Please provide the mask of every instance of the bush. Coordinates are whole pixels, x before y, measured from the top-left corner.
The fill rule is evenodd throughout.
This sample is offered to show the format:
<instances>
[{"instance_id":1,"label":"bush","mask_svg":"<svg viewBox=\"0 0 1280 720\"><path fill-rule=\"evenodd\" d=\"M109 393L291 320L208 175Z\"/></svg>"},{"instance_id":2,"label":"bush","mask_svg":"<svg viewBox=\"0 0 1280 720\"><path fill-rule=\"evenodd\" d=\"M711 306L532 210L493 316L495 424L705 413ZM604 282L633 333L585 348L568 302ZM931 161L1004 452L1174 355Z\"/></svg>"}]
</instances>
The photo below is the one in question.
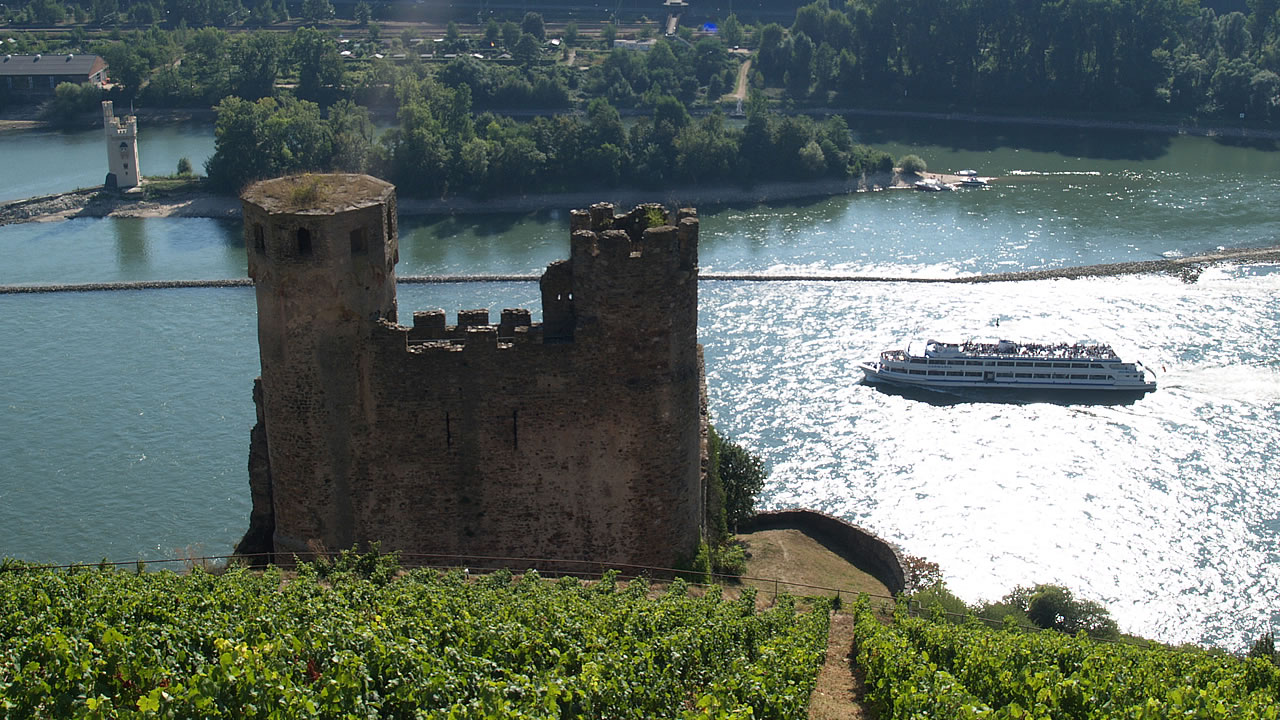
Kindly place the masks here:
<instances>
[{"instance_id":1,"label":"bush","mask_svg":"<svg viewBox=\"0 0 1280 720\"><path fill-rule=\"evenodd\" d=\"M903 173L910 174L919 174L924 173L927 169L927 163L921 158L914 154L909 154L904 156L899 160L898 164Z\"/></svg>"},{"instance_id":2,"label":"bush","mask_svg":"<svg viewBox=\"0 0 1280 720\"><path fill-rule=\"evenodd\" d=\"M943 619L950 622L963 622L970 613L970 609L962 600L947 589L944 583L939 582L932 586L916 593L908 598L909 603L917 607L921 610L935 614L943 614Z\"/></svg>"},{"instance_id":3,"label":"bush","mask_svg":"<svg viewBox=\"0 0 1280 720\"><path fill-rule=\"evenodd\" d=\"M74 123L85 115L99 109L102 96L102 89L90 83L74 84L67 81L56 85L53 102L47 106L46 117L52 122L62 125L69 125Z\"/></svg>"},{"instance_id":4,"label":"bush","mask_svg":"<svg viewBox=\"0 0 1280 720\"><path fill-rule=\"evenodd\" d=\"M1280 657L1276 653L1273 634L1269 632L1261 636L1251 647L1248 653L1248 657L1255 657L1267 660L1275 664L1280 665Z\"/></svg>"},{"instance_id":5,"label":"bush","mask_svg":"<svg viewBox=\"0 0 1280 720\"><path fill-rule=\"evenodd\" d=\"M942 583L942 574L938 564L917 556L907 555L903 557L903 567L905 578L905 585L904 592L909 595L914 594Z\"/></svg>"},{"instance_id":6,"label":"bush","mask_svg":"<svg viewBox=\"0 0 1280 720\"><path fill-rule=\"evenodd\" d=\"M191 161L186 157L181 157L177 163L177 174L180 176L190 176L193 172Z\"/></svg>"},{"instance_id":7,"label":"bush","mask_svg":"<svg viewBox=\"0 0 1280 720\"><path fill-rule=\"evenodd\" d=\"M717 467L724 496L724 506L725 518L729 526L733 527L752 518L756 514L755 505L756 497L763 488L766 475L762 459L730 440L716 437L719 442Z\"/></svg>"},{"instance_id":8,"label":"bush","mask_svg":"<svg viewBox=\"0 0 1280 720\"><path fill-rule=\"evenodd\" d=\"M1031 588L1017 587L1002 599L1002 603L1021 609L1035 626L1046 629L1055 629L1072 635L1083 630L1092 637L1111 639L1118 637L1118 627L1106 608L1093 601L1075 598L1071 591L1061 586L1045 584L1039 584Z\"/></svg>"},{"instance_id":9,"label":"bush","mask_svg":"<svg viewBox=\"0 0 1280 720\"><path fill-rule=\"evenodd\" d=\"M369 543L369 553L360 553L355 545L349 550L343 550L335 557L320 554L312 565L315 574L322 579L336 579L345 575L367 580L377 585L385 585L394 579L400 568L400 551L382 553L379 541Z\"/></svg>"}]
</instances>

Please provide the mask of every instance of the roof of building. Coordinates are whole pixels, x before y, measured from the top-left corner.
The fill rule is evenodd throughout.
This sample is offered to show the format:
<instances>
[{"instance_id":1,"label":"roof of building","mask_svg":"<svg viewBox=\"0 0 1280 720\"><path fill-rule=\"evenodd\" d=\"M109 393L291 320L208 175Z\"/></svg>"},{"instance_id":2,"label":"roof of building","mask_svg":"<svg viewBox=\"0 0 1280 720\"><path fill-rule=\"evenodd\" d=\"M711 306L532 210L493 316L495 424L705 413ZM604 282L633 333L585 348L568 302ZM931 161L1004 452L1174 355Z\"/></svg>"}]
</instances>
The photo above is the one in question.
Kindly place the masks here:
<instances>
[{"instance_id":1,"label":"roof of building","mask_svg":"<svg viewBox=\"0 0 1280 720\"><path fill-rule=\"evenodd\" d=\"M57 75L82 75L87 77L107 65L98 55L59 54L53 55L9 55L0 56L0 76Z\"/></svg>"}]
</instances>

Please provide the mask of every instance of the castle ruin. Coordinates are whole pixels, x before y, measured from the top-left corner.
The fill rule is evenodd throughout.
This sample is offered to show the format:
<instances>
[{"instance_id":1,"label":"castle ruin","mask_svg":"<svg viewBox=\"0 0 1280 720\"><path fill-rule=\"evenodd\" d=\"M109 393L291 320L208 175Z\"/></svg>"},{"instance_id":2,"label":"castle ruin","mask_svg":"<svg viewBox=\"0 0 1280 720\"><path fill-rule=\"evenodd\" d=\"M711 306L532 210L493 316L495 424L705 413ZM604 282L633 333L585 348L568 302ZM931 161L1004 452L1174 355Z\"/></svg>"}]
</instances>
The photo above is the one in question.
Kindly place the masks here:
<instances>
[{"instance_id":1,"label":"castle ruin","mask_svg":"<svg viewBox=\"0 0 1280 720\"><path fill-rule=\"evenodd\" d=\"M373 541L407 553L577 560L669 567L694 553L705 526L703 462L706 420L701 356L697 341L697 215L692 209L670 215L656 204L617 217L607 204L572 212L570 258L550 264L541 279L542 323L534 323L529 309L505 309L495 324L486 310L462 311L451 326L442 311L414 312L411 327L397 322L396 269L398 246L395 187L363 175L314 175L257 182L242 195L249 274L256 286L261 374L254 393L259 422L252 435L250 468L253 503L251 526L238 551L307 555L316 549L337 550Z\"/></svg>"}]
</instances>

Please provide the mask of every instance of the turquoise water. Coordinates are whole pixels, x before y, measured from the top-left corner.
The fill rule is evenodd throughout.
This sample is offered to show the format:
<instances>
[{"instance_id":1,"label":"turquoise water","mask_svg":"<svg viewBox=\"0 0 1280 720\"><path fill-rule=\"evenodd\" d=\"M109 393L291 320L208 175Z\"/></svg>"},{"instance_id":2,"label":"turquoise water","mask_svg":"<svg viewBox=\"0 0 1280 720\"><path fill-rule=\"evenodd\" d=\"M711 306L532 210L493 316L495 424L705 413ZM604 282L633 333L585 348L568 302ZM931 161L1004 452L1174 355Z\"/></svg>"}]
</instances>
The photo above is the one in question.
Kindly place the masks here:
<instances>
[{"instance_id":1,"label":"turquoise water","mask_svg":"<svg viewBox=\"0 0 1280 720\"><path fill-rule=\"evenodd\" d=\"M103 131L99 130L18 132L0 132L0 156L6 169L5 177L0 183L0 203L101 185L107 172L107 146ZM176 174L178 159L186 157L196 172L202 174L204 163L214 152L214 133L212 125L192 123L155 126L148 126L144 121L139 129L139 162L144 176Z\"/></svg>"},{"instance_id":2,"label":"turquoise water","mask_svg":"<svg viewBox=\"0 0 1280 720\"><path fill-rule=\"evenodd\" d=\"M1109 606L1124 630L1170 641L1208 642L1238 650L1277 620L1280 446L1280 372L1273 346L1280 315L1280 268L1266 265L1210 268L1193 283L1161 275L967 286L810 282L702 282L699 316L716 425L763 456L772 473L763 498L767 507L811 506L848 518L943 566L950 586L967 599L994 599L1016 584L1057 581ZM248 524L247 451L257 359L252 292L240 288L0 297L0 386L1 554L60 562L167 557L182 549L226 553ZM1125 133L1018 132L902 125L856 129L899 153L918 152L937 170L971 167L1000 179L988 190L934 194L892 191L761 206L701 207L703 271L942 276L1189 255L1221 247L1268 245L1280 242L1280 154L1270 148ZM996 337L1106 341L1158 371L1161 390L1129 404L1094 406L927 401L862 386L856 362L913 339ZM0 227L0 283L244 277L244 253L237 225L208 220L86 220ZM529 215L403 219L400 274L533 273L567 253L567 207ZM537 307L536 283L401 286L401 314L428 308Z\"/></svg>"}]
</instances>

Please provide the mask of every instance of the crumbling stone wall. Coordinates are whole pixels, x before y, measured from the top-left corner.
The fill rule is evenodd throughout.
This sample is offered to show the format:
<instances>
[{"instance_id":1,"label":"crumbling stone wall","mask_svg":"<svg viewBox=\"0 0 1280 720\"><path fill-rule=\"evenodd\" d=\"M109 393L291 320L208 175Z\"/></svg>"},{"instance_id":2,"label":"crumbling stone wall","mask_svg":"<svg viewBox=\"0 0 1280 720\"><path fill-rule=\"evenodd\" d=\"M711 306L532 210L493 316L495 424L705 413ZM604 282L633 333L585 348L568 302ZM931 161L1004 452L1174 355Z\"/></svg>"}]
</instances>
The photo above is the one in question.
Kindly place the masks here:
<instances>
[{"instance_id":1,"label":"crumbling stone wall","mask_svg":"<svg viewBox=\"0 0 1280 720\"><path fill-rule=\"evenodd\" d=\"M551 264L542 280L543 323L533 323L528 309L503 310L495 322L487 310L464 311L451 326L442 311L414 312L411 326L396 319L394 188L364 176L326 176L346 179L334 187L360 184L365 189L291 209L278 199L298 195L289 178L259 183L244 194L246 244L258 296L262 376L262 447L253 448L270 462L253 475L255 532L261 537L270 521L271 551L304 554L316 543L332 550L374 540L410 553L564 559L666 566L692 554L701 536L704 511L701 466L705 428L701 361L696 340L698 219L692 209L670 216L659 206L643 206L618 217L607 204L571 214L570 259ZM259 498L271 503L271 512L259 512Z\"/></svg>"}]
</instances>

